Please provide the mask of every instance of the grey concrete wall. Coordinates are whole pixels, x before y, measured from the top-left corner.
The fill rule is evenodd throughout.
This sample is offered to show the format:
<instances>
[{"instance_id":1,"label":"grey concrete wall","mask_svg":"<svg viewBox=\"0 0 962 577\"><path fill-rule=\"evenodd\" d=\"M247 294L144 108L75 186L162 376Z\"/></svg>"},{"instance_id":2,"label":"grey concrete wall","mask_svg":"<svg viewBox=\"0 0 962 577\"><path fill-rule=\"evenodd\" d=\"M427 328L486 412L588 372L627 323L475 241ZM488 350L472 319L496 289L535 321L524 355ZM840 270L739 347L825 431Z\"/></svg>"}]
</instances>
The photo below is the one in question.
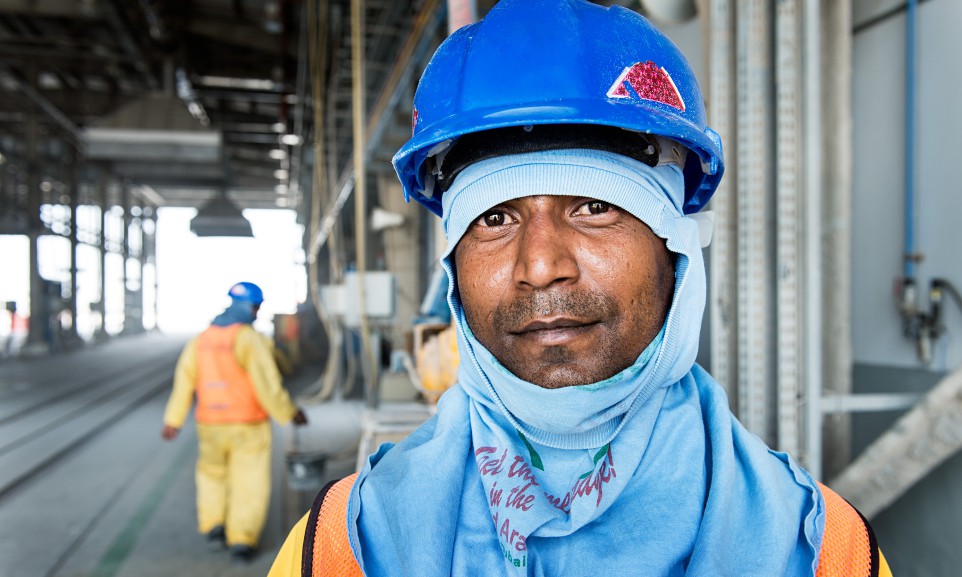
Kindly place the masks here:
<instances>
[{"instance_id":1,"label":"grey concrete wall","mask_svg":"<svg viewBox=\"0 0 962 577\"><path fill-rule=\"evenodd\" d=\"M905 117L905 12L868 27L857 31L854 37L853 71L854 150L853 247L853 323L855 362L922 369L913 344L902 336L892 283L902 274ZM958 134L962 133L962 109L958 100L962 79L958 55L962 53L962 3L955 0L930 0L918 6L917 91L917 248L925 257L917 268L920 286L927 288L930 277L943 277L962 286L962 228L958 224L962 209L962 196L958 189L957 166ZM945 322L948 332L936 348L931 370L944 371L962 364L962 312L953 304L947 304ZM866 7L871 2L856 0L856 14L871 16Z\"/></svg>"},{"instance_id":2,"label":"grey concrete wall","mask_svg":"<svg viewBox=\"0 0 962 577\"><path fill-rule=\"evenodd\" d=\"M854 165L853 223L853 296L854 392L925 392L945 373L962 363L962 314L954 304L945 304L946 335L937 345L933 362L927 366L920 363L913 343L903 337L892 284L902 274L905 117L905 12L864 28L858 26L904 3L879 0L853 0L855 24L853 63ZM919 5L917 41L917 250L925 255L917 270L921 287L927 288L930 278L943 277L962 285L962 228L957 224L962 211L962 197L957 188L957 136L962 130L962 111L957 96L962 85L958 55L962 53L962 3L955 0L930 0ZM959 576L962 563L962 549L957 543L962 528L962 455L956 455L940 466L872 521L878 538L896 576ZM901 415L899 411L856 415L853 419L853 454L857 454Z\"/></svg>"}]
</instances>

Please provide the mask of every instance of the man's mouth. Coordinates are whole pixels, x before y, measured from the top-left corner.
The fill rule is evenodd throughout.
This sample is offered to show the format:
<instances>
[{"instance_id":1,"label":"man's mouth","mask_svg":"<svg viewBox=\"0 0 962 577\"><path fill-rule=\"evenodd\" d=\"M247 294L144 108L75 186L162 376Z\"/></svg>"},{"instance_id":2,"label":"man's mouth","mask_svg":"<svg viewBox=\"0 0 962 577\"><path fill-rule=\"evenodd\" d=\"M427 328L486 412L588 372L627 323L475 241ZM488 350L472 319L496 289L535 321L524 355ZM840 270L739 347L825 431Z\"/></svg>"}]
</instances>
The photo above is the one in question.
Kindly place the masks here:
<instances>
[{"instance_id":1,"label":"man's mouth","mask_svg":"<svg viewBox=\"0 0 962 577\"><path fill-rule=\"evenodd\" d=\"M568 344L574 340L582 337L598 324L598 321L589 321L564 317L535 319L525 323L520 329L510 332L516 337L540 346L558 346Z\"/></svg>"}]
</instances>

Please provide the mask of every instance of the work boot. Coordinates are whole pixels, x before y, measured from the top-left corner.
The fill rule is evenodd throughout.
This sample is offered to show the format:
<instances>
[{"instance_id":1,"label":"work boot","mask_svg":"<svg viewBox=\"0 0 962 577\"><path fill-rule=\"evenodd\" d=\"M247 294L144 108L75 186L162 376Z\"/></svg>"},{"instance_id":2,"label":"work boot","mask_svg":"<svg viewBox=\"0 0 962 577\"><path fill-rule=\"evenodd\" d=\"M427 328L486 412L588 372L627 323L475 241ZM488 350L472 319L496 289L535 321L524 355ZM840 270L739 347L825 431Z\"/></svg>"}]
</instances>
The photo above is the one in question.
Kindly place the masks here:
<instances>
[{"instance_id":1,"label":"work boot","mask_svg":"<svg viewBox=\"0 0 962 577\"><path fill-rule=\"evenodd\" d=\"M216 526L206 533L206 539L209 545L212 550L221 550L226 547L226 536L225 529L223 525Z\"/></svg>"},{"instance_id":2,"label":"work boot","mask_svg":"<svg viewBox=\"0 0 962 577\"><path fill-rule=\"evenodd\" d=\"M239 562L248 563L252 561L255 555L255 549L248 545L234 545L230 547L230 554L232 559Z\"/></svg>"}]
</instances>

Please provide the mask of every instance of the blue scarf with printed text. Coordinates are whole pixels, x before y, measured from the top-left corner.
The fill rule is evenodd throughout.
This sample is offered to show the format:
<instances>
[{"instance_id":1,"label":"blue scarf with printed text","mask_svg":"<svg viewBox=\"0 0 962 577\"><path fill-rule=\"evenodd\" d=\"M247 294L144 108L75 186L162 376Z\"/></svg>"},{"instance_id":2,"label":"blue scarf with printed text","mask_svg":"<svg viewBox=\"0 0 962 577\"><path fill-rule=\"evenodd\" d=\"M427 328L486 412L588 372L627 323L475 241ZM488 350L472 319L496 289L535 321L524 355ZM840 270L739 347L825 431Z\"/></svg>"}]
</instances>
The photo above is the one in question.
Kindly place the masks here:
<instances>
[{"instance_id":1,"label":"blue scarf with printed text","mask_svg":"<svg viewBox=\"0 0 962 577\"><path fill-rule=\"evenodd\" d=\"M772 451L731 417L724 390L694 362L705 301L705 276L697 223L681 213L683 176L676 165L653 167L604 151L560 150L499 157L468 166L443 198L445 230L449 244L442 263L450 278L449 299L461 357L457 384L439 402L437 415L397 446L385 445L370 457L352 491L348 512L350 542L367 575L623 575L758 576L814 574L824 518L824 505L812 479L786 455ZM471 222L485 210L516 197L542 194L586 196L614 204L646 223L677 257L673 302L661 332L630 367L599 383L548 390L517 378L476 340L466 320L457 289L453 250Z\"/></svg>"}]
</instances>

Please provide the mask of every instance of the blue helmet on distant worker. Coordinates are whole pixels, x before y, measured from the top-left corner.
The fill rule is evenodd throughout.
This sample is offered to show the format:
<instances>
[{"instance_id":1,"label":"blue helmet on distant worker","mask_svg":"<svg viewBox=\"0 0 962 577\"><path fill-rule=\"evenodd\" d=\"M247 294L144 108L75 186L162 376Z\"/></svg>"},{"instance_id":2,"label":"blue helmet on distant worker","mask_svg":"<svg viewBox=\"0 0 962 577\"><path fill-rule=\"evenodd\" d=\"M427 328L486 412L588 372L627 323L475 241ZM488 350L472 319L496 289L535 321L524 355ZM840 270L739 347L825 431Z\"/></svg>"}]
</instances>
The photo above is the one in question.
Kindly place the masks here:
<instances>
[{"instance_id":1,"label":"blue helmet on distant worker","mask_svg":"<svg viewBox=\"0 0 962 577\"><path fill-rule=\"evenodd\" d=\"M263 292L260 287L253 283L247 282L238 282L230 288L228 295L235 301L247 302L256 305L260 305L264 299Z\"/></svg>"},{"instance_id":2,"label":"blue helmet on distant worker","mask_svg":"<svg viewBox=\"0 0 962 577\"><path fill-rule=\"evenodd\" d=\"M702 96L692 69L677 47L641 15L619 6L606 8L583 0L502 0L478 23L460 29L441 44L422 75L415 97L412 119L413 134L392 159L406 195L440 215L442 195L460 169L473 162L498 155L561 148L601 148L653 165L664 162L664 138L683 145L689 151L679 159L685 176L684 213L696 213L708 202L724 171L721 138L707 124Z\"/></svg>"}]
</instances>

